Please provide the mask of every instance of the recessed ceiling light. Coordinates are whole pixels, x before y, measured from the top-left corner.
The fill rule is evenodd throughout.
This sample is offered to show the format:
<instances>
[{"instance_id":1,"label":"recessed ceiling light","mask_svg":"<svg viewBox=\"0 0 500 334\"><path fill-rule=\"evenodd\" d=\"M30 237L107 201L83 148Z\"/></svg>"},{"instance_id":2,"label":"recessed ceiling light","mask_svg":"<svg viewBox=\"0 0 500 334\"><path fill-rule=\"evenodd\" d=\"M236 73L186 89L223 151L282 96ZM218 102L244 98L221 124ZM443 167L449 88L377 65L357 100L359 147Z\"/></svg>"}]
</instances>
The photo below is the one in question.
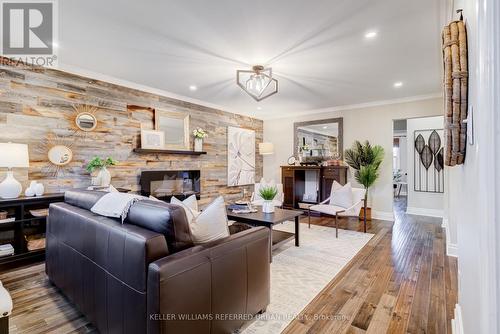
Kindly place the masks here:
<instances>
[{"instance_id":1,"label":"recessed ceiling light","mask_svg":"<svg viewBox=\"0 0 500 334\"><path fill-rule=\"evenodd\" d=\"M396 88L399 88L403 86L403 82L402 82L398 81L400 82L395 82L393 86Z\"/></svg>"},{"instance_id":2,"label":"recessed ceiling light","mask_svg":"<svg viewBox=\"0 0 500 334\"><path fill-rule=\"evenodd\" d=\"M370 31L366 33L365 36L366 39L372 39L376 37L377 36L377 32L375 31Z\"/></svg>"},{"instance_id":3,"label":"recessed ceiling light","mask_svg":"<svg viewBox=\"0 0 500 334\"><path fill-rule=\"evenodd\" d=\"M197 89L197 86L195 85L190 85L189 88L189 90L194 91L198 90Z\"/></svg>"},{"instance_id":4,"label":"recessed ceiling light","mask_svg":"<svg viewBox=\"0 0 500 334\"><path fill-rule=\"evenodd\" d=\"M258 110L262 110L262 107L258 106L257 109Z\"/></svg>"},{"instance_id":5,"label":"recessed ceiling light","mask_svg":"<svg viewBox=\"0 0 500 334\"><path fill-rule=\"evenodd\" d=\"M327 126L323 126L323 129L327 129L329 127Z\"/></svg>"}]
</instances>

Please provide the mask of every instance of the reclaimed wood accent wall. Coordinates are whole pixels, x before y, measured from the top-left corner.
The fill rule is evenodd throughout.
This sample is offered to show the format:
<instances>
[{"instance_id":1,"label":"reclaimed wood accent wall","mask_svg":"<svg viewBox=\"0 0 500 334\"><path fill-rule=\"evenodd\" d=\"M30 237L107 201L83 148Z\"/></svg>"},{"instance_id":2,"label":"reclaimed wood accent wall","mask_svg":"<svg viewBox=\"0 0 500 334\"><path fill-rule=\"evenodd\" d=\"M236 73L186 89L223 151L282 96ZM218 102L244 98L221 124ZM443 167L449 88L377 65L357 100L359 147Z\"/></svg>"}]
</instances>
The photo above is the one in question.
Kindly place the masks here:
<instances>
[{"instance_id":1,"label":"reclaimed wood accent wall","mask_svg":"<svg viewBox=\"0 0 500 334\"><path fill-rule=\"evenodd\" d=\"M228 200L239 198L245 187L227 187L227 126L235 126L256 130L256 143L263 142L263 122L259 120L121 86L56 70L30 67L11 63L5 58L0 57L0 142L25 143L29 145L30 169L15 169L16 178L22 182L24 190L31 180L36 180L44 184L46 191L52 193L71 188L86 187L90 185L90 176L85 169L87 162L95 156L105 157L109 155L120 162L109 168L112 175L112 184L117 187L128 187L135 191L140 191L139 179L141 170L178 170L199 169L201 173L202 205L221 194ZM204 142L204 149L208 154L199 156L155 154L138 154L133 152L134 148L140 147L140 128L153 129L154 108L189 113L191 131L196 127L202 127L209 133ZM54 134L72 143L73 161L56 176L43 173L49 163L46 155L43 151L44 141ZM97 128L92 132L85 133L78 131L74 123L75 112L73 108L74 104L86 104L98 107L96 115L98 121ZM256 181L262 177L262 157L256 153ZM249 192L253 186L245 186Z\"/></svg>"}]
</instances>

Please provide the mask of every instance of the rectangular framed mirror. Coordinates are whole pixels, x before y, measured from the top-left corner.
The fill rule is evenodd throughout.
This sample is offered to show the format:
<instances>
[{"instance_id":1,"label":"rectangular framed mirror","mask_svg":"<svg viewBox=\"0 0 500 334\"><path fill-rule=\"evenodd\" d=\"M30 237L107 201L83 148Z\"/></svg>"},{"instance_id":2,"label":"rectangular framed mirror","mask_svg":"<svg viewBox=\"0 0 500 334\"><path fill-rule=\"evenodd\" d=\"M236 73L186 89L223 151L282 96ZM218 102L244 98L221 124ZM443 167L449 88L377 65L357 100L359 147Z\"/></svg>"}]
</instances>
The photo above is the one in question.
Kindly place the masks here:
<instances>
[{"instance_id":1,"label":"rectangular framed mirror","mask_svg":"<svg viewBox=\"0 0 500 334\"><path fill-rule=\"evenodd\" d=\"M326 160L341 160L343 156L343 118L333 118L328 119L294 123L294 154L301 161L316 163L320 163Z\"/></svg>"},{"instance_id":2,"label":"rectangular framed mirror","mask_svg":"<svg viewBox=\"0 0 500 334\"><path fill-rule=\"evenodd\" d=\"M164 149L183 150L190 150L189 135L189 115L185 113L159 110L155 110L155 130L164 132Z\"/></svg>"}]
</instances>

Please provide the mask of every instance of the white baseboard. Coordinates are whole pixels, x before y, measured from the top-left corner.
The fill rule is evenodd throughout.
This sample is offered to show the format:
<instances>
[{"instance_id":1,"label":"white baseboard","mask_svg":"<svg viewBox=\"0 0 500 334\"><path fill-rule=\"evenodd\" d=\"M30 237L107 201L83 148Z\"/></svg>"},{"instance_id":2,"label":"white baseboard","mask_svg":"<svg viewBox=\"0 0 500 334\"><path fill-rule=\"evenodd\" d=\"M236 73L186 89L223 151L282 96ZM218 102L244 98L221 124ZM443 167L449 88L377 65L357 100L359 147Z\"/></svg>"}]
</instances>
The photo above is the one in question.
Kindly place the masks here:
<instances>
[{"instance_id":1,"label":"white baseboard","mask_svg":"<svg viewBox=\"0 0 500 334\"><path fill-rule=\"evenodd\" d=\"M375 219L389 221L394 221L394 216L393 212L389 212L372 210L372 218Z\"/></svg>"},{"instance_id":2,"label":"white baseboard","mask_svg":"<svg viewBox=\"0 0 500 334\"><path fill-rule=\"evenodd\" d=\"M423 208L407 207L407 209L406 213L408 214L426 216L442 218L443 216L443 210L440 210Z\"/></svg>"},{"instance_id":3,"label":"white baseboard","mask_svg":"<svg viewBox=\"0 0 500 334\"><path fill-rule=\"evenodd\" d=\"M447 242L446 247L447 256L458 257L458 251L457 244Z\"/></svg>"},{"instance_id":4,"label":"white baseboard","mask_svg":"<svg viewBox=\"0 0 500 334\"><path fill-rule=\"evenodd\" d=\"M450 233L448 226L448 220L447 218L443 218L442 226L445 230L446 246L446 252L447 256L459 257L458 256L458 247L456 243L451 243L450 240L451 240Z\"/></svg>"},{"instance_id":5,"label":"white baseboard","mask_svg":"<svg viewBox=\"0 0 500 334\"><path fill-rule=\"evenodd\" d=\"M462 315L461 308L459 304L455 305L454 315L455 317L451 321L452 330L452 334L464 334L463 324L462 319Z\"/></svg>"}]
</instances>

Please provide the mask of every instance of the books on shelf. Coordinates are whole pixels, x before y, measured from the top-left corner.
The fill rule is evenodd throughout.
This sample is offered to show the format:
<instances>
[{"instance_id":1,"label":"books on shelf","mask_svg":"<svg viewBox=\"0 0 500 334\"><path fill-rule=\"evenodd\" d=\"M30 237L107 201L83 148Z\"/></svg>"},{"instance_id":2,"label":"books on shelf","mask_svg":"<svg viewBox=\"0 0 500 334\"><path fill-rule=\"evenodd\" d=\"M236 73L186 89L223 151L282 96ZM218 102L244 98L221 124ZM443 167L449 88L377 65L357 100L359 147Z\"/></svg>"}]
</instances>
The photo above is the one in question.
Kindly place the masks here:
<instances>
[{"instance_id":1,"label":"books on shelf","mask_svg":"<svg viewBox=\"0 0 500 334\"><path fill-rule=\"evenodd\" d=\"M15 217L9 217L11 218L0 219L0 224L5 223L7 223L15 221Z\"/></svg>"},{"instance_id":2,"label":"books on shelf","mask_svg":"<svg viewBox=\"0 0 500 334\"><path fill-rule=\"evenodd\" d=\"M0 257L12 255L14 254L14 249L12 245L10 244L2 244L4 245L0 245Z\"/></svg>"}]
</instances>

